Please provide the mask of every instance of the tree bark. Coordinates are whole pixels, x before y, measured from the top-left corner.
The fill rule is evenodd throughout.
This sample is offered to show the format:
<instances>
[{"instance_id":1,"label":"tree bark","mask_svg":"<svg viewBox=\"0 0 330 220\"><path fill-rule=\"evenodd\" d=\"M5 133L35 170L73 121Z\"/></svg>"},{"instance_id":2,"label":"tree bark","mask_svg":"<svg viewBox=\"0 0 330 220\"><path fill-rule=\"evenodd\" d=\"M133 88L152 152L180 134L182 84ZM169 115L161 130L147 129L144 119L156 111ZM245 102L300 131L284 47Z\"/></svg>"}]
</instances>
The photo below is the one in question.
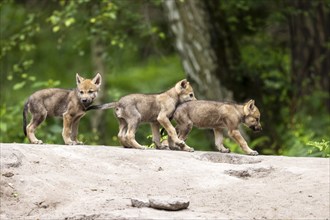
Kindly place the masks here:
<instances>
[{"instance_id":1,"label":"tree bark","mask_svg":"<svg viewBox=\"0 0 330 220\"><path fill-rule=\"evenodd\" d=\"M330 52L329 48L330 38L330 10L329 5L326 5L325 1L294 0L287 2L292 9L288 15L290 39L292 83L293 87L292 96L292 106L291 111L295 112L299 105L298 101L305 95L310 95L316 88L326 92L329 92L330 64ZM325 101L325 103L330 111L330 101L328 96Z\"/></svg>"},{"instance_id":2,"label":"tree bark","mask_svg":"<svg viewBox=\"0 0 330 220\"><path fill-rule=\"evenodd\" d=\"M204 98L216 100L232 99L232 93L228 89L224 87L221 78L231 74L231 59L228 59L228 48L232 48L226 37L225 29L222 29L222 25L219 21L219 15L214 7L218 7L218 2L210 0L204 1L191 1L169 0L164 0L164 4L172 32L175 36L175 45L180 55L183 67L185 72L192 83L198 98Z\"/></svg>"},{"instance_id":3,"label":"tree bark","mask_svg":"<svg viewBox=\"0 0 330 220\"><path fill-rule=\"evenodd\" d=\"M104 99L104 94L106 94L105 79L105 62L103 56L105 52L105 47L100 39L96 36L92 39L91 44L91 53L92 63L94 74L99 73L101 74L102 78L102 82L100 87L100 91L98 94L98 98L96 98L102 102ZM105 111L96 111L93 113L93 117L91 120L92 129L95 131L98 131L101 136L102 136L104 129L104 124L100 123L102 122L102 116L104 112Z\"/></svg>"}]
</instances>

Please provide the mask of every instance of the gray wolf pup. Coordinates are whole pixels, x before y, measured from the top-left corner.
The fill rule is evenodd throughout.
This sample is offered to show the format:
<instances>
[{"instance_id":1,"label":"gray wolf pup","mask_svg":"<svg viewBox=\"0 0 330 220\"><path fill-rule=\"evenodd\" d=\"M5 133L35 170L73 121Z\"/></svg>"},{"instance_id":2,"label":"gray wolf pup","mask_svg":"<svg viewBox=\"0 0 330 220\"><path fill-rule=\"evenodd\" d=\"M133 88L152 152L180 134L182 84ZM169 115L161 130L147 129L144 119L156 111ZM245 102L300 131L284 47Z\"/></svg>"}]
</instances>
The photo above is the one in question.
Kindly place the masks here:
<instances>
[{"instance_id":1,"label":"gray wolf pup","mask_svg":"<svg viewBox=\"0 0 330 220\"><path fill-rule=\"evenodd\" d=\"M193 100L195 100L194 92L188 81L185 79L180 81L172 88L165 92L158 94L131 94L123 97L117 102L115 102L99 105L89 107L88 109L104 109L115 108L115 114L119 122L119 130L118 137L122 145L126 147L141 149L145 148L138 143L135 139L135 135L137 128L140 123L150 123L153 137L153 141L158 149L162 148L160 141L160 131L159 133L160 126L163 126L176 145L180 146L181 149L187 151L192 151L193 149L187 146L184 141L179 139L176 132L169 119L171 118L177 106L181 103Z\"/></svg>"},{"instance_id":2,"label":"gray wolf pup","mask_svg":"<svg viewBox=\"0 0 330 220\"><path fill-rule=\"evenodd\" d=\"M228 153L229 149L225 148L223 144L223 128L227 128L229 136L237 142L245 153L251 155L258 155L258 152L250 149L247 143L242 136L238 128L240 123L243 123L254 131L261 131L262 129L260 122L260 113L253 99L242 105L211 101L198 100L185 103L179 106L176 110L173 119L177 122L176 130L177 130L179 139L184 140L185 141L193 126L200 128L213 129L215 138L215 144L219 152ZM168 141L171 148L176 148L175 147L170 137Z\"/></svg>"},{"instance_id":3,"label":"gray wolf pup","mask_svg":"<svg viewBox=\"0 0 330 220\"><path fill-rule=\"evenodd\" d=\"M55 88L44 89L36 92L30 96L24 106L23 117L23 129L25 136L27 136L30 142L34 144L40 144L44 143L36 138L35 133L36 128L49 116L63 117L63 130L62 134L65 144L72 145L83 144L77 140L78 130L78 125L80 120L85 114L87 107L90 106L93 101L96 97L101 84L101 75L97 74L93 79L83 79L77 72L76 77L77 88L70 90ZM29 110L32 116L31 122L27 125L26 119Z\"/></svg>"}]
</instances>

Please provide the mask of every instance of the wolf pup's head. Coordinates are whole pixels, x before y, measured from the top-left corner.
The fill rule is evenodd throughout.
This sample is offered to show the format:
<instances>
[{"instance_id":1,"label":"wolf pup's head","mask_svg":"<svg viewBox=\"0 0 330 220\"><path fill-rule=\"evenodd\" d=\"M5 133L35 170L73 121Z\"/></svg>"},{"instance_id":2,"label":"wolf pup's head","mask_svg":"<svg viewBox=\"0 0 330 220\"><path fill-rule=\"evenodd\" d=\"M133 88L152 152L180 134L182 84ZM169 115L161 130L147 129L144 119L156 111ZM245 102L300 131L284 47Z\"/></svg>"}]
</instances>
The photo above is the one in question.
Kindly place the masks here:
<instances>
[{"instance_id":1,"label":"wolf pup's head","mask_svg":"<svg viewBox=\"0 0 330 220\"><path fill-rule=\"evenodd\" d=\"M190 84L186 79L179 81L175 86L176 93L178 94L179 98L179 102L181 103L189 101L196 100L193 89Z\"/></svg>"},{"instance_id":2,"label":"wolf pup's head","mask_svg":"<svg viewBox=\"0 0 330 220\"><path fill-rule=\"evenodd\" d=\"M92 79L85 79L82 77L77 73L76 75L77 89L77 94L82 105L83 105L86 107L90 105L96 97L98 93L101 83L101 76L99 73Z\"/></svg>"},{"instance_id":3,"label":"wolf pup's head","mask_svg":"<svg viewBox=\"0 0 330 220\"><path fill-rule=\"evenodd\" d=\"M245 103L243 108L244 114L243 123L248 126L248 127L254 131L261 131L262 129L262 127L260 123L260 113L258 109L255 105L255 101L253 100L251 100L246 103Z\"/></svg>"}]
</instances>

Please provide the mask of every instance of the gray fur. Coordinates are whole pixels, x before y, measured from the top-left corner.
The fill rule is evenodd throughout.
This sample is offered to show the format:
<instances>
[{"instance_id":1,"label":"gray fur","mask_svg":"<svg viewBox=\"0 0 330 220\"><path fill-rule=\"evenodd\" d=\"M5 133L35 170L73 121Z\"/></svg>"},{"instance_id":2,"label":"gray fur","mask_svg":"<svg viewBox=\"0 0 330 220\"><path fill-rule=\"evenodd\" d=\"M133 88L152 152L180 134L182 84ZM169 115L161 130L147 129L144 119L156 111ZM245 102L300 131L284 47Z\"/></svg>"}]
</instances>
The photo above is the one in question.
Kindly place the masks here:
<instances>
[{"instance_id":1,"label":"gray fur","mask_svg":"<svg viewBox=\"0 0 330 220\"><path fill-rule=\"evenodd\" d=\"M119 129L118 138L123 146L133 148L144 149L145 147L141 146L135 139L135 133L140 123L150 123L153 136L153 141L159 149L163 148L160 142L160 138L159 129L162 125L172 138L175 144L181 147L181 149L188 151L193 151L193 149L187 146L182 140L178 139L177 134L169 119L173 114L177 106L182 103L196 99L195 98L192 88L187 80L180 80L174 87L163 93L157 94L132 94L122 97L119 101L96 106L89 107L88 110L93 109L102 109L115 108L115 114L119 122Z\"/></svg>"},{"instance_id":2,"label":"gray fur","mask_svg":"<svg viewBox=\"0 0 330 220\"><path fill-rule=\"evenodd\" d=\"M228 133L240 146L246 154L257 155L257 151L251 150L240 133L238 128L241 122L255 131L261 131L260 117L260 113L253 100L250 101L242 105L219 102L211 101L198 100L185 103L179 106L176 110L173 117L177 124L176 129L180 140L186 140L193 126L206 129L213 129L215 137L215 143L219 151L226 153L230 151L224 147L222 142L223 138L223 129L228 128ZM171 148L176 148L175 143L169 138L169 144Z\"/></svg>"},{"instance_id":3,"label":"gray fur","mask_svg":"<svg viewBox=\"0 0 330 220\"><path fill-rule=\"evenodd\" d=\"M24 133L28 138L31 143L42 144L43 142L35 137L35 129L48 117L59 117L63 118L63 130L62 134L65 144L78 144L82 143L77 140L79 120L83 117L87 108L93 101L96 97L101 83L101 75L97 74L92 80L83 78L76 74L77 88L70 90L56 88L52 88L40 90L30 96L24 106L23 115L23 129ZM27 117L29 111L32 116L31 122L27 126Z\"/></svg>"}]
</instances>

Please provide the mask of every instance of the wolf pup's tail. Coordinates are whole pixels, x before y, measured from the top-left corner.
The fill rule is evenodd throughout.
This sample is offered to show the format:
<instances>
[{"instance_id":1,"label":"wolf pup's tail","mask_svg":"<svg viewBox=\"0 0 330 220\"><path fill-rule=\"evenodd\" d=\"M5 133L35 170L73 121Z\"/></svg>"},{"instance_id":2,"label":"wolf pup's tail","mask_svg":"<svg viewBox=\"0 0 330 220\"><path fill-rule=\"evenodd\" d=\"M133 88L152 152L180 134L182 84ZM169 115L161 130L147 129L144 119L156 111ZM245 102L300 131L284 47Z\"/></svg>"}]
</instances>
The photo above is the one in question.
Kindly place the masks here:
<instances>
[{"instance_id":1,"label":"wolf pup's tail","mask_svg":"<svg viewBox=\"0 0 330 220\"><path fill-rule=\"evenodd\" d=\"M27 126L27 122L26 118L27 120L28 109L29 107L28 106L29 102L27 101L24 106L23 115L23 131L26 137L27 136L27 132L26 128Z\"/></svg>"},{"instance_id":2,"label":"wolf pup's tail","mask_svg":"<svg viewBox=\"0 0 330 220\"><path fill-rule=\"evenodd\" d=\"M91 110L95 110L102 109L100 110L115 108L117 106L117 102L110 102L112 103L108 103L99 105L94 105L90 106L85 110L87 111Z\"/></svg>"}]
</instances>

